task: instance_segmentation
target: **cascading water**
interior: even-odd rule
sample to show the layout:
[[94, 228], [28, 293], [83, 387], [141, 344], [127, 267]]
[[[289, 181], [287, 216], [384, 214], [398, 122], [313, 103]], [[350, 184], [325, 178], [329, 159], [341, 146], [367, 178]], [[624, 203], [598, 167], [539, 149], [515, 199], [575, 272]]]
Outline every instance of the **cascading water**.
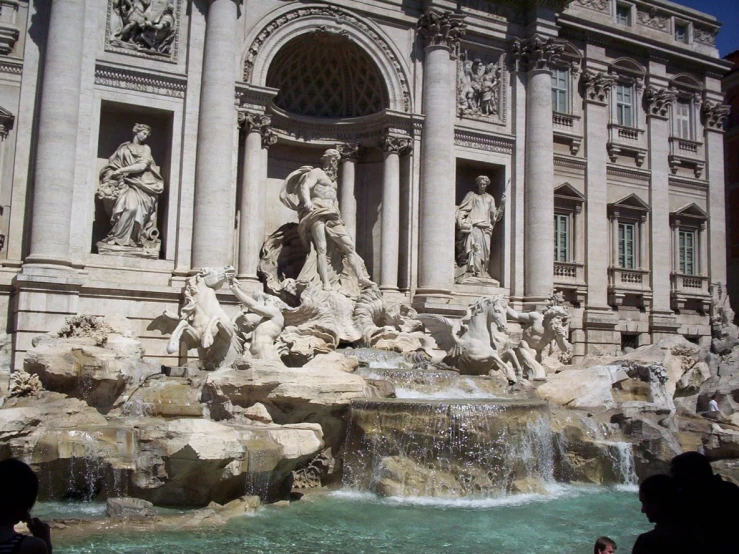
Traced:
[[616, 454], [612, 456], [614, 465], [614, 471], [620, 478], [621, 485], [634, 486], [638, 485], [638, 478], [636, 474], [634, 461], [632, 444], [627, 442], [612, 442]]
[[553, 447], [546, 403], [532, 400], [441, 400], [386, 399], [382, 400], [356, 400], [352, 402], [350, 423], [347, 435], [344, 475], [346, 486], [360, 490], [369, 490], [385, 496], [488, 497], [514, 492], [530, 492], [542, 490], [546, 484], [553, 482]]

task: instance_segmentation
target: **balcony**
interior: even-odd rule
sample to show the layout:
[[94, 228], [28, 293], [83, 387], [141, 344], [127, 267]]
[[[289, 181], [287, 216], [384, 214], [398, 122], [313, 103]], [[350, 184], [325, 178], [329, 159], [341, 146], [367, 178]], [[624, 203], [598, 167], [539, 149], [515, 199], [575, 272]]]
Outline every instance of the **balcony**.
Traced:
[[576, 262], [554, 262], [554, 284], [555, 288], [573, 291], [577, 302], [582, 305], [585, 301], [587, 294], [587, 285], [584, 278], [584, 264]]
[[636, 297], [639, 299], [641, 307], [647, 308], [651, 305], [652, 297], [652, 292], [650, 287], [649, 278], [650, 274], [649, 270], [639, 269], [628, 269], [610, 266], [608, 270], [609, 280], [608, 292], [609, 296], [609, 303], [614, 306], [619, 306], [623, 304], [624, 298], [628, 295]]
[[688, 304], [695, 304], [697, 310], [703, 313], [708, 313], [711, 301], [711, 296], [709, 290], [709, 280], [707, 276], [697, 275], [689, 275], [673, 272], [671, 275], [671, 301], [673, 309], [679, 311], [685, 309]]
[[674, 175], [677, 171], [680, 166], [692, 168], [696, 178], [700, 178], [705, 166], [705, 160], [704, 147], [702, 142], [685, 139], [673, 136], [669, 138], [669, 143], [670, 149], [668, 159], [671, 171]]
[[580, 116], [561, 112], [553, 112], [553, 130], [554, 136], [562, 142], [569, 145], [571, 155], [577, 155], [583, 140], [581, 121]]
[[639, 128], [629, 127], [611, 123], [608, 126], [608, 135], [607, 150], [611, 162], [616, 163], [620, 155], [624, 154], [628, 154], [634, 157], [638, 167], [641, 167], [646, 157], [647, 149], [647, 141], [645, 131]]

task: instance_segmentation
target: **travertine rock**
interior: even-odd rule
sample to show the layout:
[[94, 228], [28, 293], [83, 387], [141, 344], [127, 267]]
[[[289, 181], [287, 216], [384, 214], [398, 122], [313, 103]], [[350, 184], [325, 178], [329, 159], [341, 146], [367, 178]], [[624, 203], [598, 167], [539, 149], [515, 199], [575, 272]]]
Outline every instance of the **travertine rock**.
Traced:
[[616, 402], [612, 393], [612, 388], [619, 369], [615, 366], [596, 366], [581, 370], [568, 370], [549, 376], [547, 381], [537, 388], [537, 392], [544, 399], [559, 405], [571, 408], [600, 412], [616, 407]]
[[145, 500], [127, 497], [125, 498], [108, 498], [106, 505], [106, 515], [111, 518], [115, 519], [138, 518], [149, 518], [157, 516], [153, 504]]

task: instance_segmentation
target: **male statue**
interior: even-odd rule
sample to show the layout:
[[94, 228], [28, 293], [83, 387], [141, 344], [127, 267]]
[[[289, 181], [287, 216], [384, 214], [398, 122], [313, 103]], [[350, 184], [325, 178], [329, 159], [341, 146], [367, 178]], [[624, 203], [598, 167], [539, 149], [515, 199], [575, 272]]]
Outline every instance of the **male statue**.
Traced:
[[506, 192], [502, 194], [500, 206], [496, 208], [495, 200], [486, 190], [490, 183], [490, 179], [486, 176], [480, 176], [475, 179], [477, 189], [468, 193], [456, 210], [456, 218], [457, 238], [456, 242], [457, 262], [461, 272], [460, 279], [471, 277], [485, 279], [491, 279], [488, 268], [491, 252], [491, 239], [495, 223], [503, 217], [506, 199]]
[[[361, 258], [356, 252], [353, 240], [346, 228], [339, 211], [336, 182], [340, 157], [339, 151], [335, 149], [327, 149], [321, 158], [322, 167], [318, 168], [304, 166], [289, 175], [283, 185], [280, 195], [280, 199], [284, 205], [298, 212], [299, 222], [298, 231], [302, 241], [307, 248], [313, 247], [317, 272], [323, 290], [333, 290], [332, 284], [343, 271], [344, 263], [350, 268], [361, 287], [373, 286]], [[298, 280], [309, 280], [313, 271], [310, 261], [307, 261]]]

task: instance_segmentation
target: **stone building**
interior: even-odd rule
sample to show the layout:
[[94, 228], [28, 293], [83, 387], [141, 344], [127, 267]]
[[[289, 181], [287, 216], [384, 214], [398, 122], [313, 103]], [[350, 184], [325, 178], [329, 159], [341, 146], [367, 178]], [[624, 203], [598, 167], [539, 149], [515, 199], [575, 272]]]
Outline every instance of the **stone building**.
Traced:
[[739, 296], [739, 50], [731, 53], [724, 58], [732, 64], [731, 69], [724, 79], [724, 88], [727, 104], [731, 106], [731, 112], [728, 119], [725, 138], [726, 182], [726, 211], [728, 235], [727, 240], [728, 274], [728, 293], [735, 298]]
[[[341, 211], [370, 273], [389, 299], [406, 300], [419, 310], [455, 315], [480, 294], [504, 292], [518, 309], [531, 309], [559, 288], [573, 306], [572, 337], [578, 357], [589, 351], [612, 352], [678, 333], [700, 341], [709, 338], [709, 283], [726, 281], [723, 143], [724, 104], [720, 81], [730, 65], [719, 58], [714, 39], [720, 24], [711, 16], [661, 0], [342, 0], [338, 2], [265, 0], [0, 0], [0, 84], [1, 306], [18, 361], [38, 333], [57, 328], [65, 316], [78, 313], [126, 315], [142, 338], [149, 354], [172, 364], [187, 353], [165, 354], [166, 339], [151, 324], [163, 310], [178, 311], [185, 279], [196, 268], [234, 264], [241, 281], [256, 289], [260, 248], [265, 238], [296, 215], [278, 200], [282, 180], [300, 165], [316, 165], [324, 148], [342, 151], [339, 185]], [[490, 177], [488, 191], [498, 205], [505, 190], [507, 200], [484, 259], [489, 279], [468, 282], [455, 279], [455, 207], [473, 187], [478, 174]], [[236, 301], [223, 291], [224, 303]]]

